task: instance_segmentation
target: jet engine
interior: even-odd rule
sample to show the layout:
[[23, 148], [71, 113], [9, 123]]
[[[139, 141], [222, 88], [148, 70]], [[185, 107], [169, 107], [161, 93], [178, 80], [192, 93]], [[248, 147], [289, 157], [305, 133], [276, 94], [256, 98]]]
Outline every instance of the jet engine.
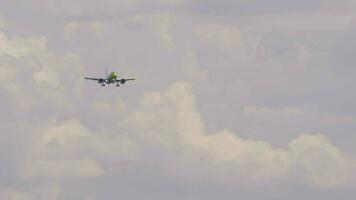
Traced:
[[121, 79], [120, 82], [121, 84], [125, 84], [126, 80], [125, 79]]

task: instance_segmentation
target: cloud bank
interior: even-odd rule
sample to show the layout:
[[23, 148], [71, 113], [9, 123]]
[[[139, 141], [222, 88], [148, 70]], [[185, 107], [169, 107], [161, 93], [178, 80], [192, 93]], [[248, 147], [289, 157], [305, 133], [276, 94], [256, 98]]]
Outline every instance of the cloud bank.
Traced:
[[[241, 179], [250, 184], [277, 179], [294, 179], [298, 173], [302, 178], [295, 181], [302, 181], [317, 187], [345, 187], [354, 181], [355, 161], [344, 154], [325, 136], [321, 134], [303, 134], [292, 140], [286, 149], [277, 148], [264, 141], [243, 139], [236, 134], [226, 129], [215, 133], [209, 133], [205, 130], [202, 118], [196, 107], [197, 101], [189, 83], [178, 82], [172, 84], [166, 92], [147, 92], [136, 107], [127, 114], [117, 125], [118, 131], [111, 135], [102, 135], [91, 131], [77, 119], [73, 119], [60, 122], [53, 121], [39, 133], [37, 138], [32, 147], [25, 165], [24, 177], [37, 177], [70, 179], [75, 177], [90, 178], [107, 175], [109, 168], [115, 166], [116, 170], [120, 170], [120, 161], [125, 160], [134, 165], [139, 165], [142, 158], [152, 158], [164, 163], [160, 167], [164, 168], [166, 160], [155, 157], [161, 154], [171, 157], [176, 166], [175, 170], [179, 170], [179, 166], [189, 166], [201, 162], [199, 166], [213, 177], [227, 176], [233, 179]], [[114, 166], [107, 166], [108, 161]]]

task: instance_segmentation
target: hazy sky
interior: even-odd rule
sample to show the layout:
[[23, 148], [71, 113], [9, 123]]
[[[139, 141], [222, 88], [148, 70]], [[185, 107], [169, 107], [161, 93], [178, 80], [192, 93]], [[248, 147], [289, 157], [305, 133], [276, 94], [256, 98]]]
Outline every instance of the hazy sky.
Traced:
[[[184, 200], [249, 199], [283, 200], [318, 199], [322, 200], [353, 199], [356, 194], [356, 95], [354, 87], [356, 83], [356, 3], [352, 0], [249, 0], [16, 0], [0, 0], [0, 199], [9, 200], [115, 200], [119, 199], [140, 200]], [[122, 87], [102, 87], [95, 82], [82, 80], [83, 76], [104, 76], [106, 67], [117, 72], [124, 78], [138, 78]]]

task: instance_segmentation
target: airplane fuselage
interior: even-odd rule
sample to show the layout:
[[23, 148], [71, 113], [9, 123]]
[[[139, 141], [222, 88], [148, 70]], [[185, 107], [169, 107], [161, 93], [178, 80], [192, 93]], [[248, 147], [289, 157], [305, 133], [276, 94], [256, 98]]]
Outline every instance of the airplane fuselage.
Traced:
[[115, 72], [111, 72], [106, 79], [105, 83], [106, 82], [108, 84], [116, 83], [118, 78], [118, 74]]

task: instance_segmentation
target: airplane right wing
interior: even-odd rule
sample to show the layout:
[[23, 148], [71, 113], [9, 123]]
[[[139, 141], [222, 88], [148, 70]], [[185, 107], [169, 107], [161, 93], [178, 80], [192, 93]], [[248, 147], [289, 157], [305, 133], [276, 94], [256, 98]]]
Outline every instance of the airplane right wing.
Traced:
[[92, 80], [96, 81], [103, 80], [100, 78], [96, 78], [84, 77], [84, 79], [88, 80]]

